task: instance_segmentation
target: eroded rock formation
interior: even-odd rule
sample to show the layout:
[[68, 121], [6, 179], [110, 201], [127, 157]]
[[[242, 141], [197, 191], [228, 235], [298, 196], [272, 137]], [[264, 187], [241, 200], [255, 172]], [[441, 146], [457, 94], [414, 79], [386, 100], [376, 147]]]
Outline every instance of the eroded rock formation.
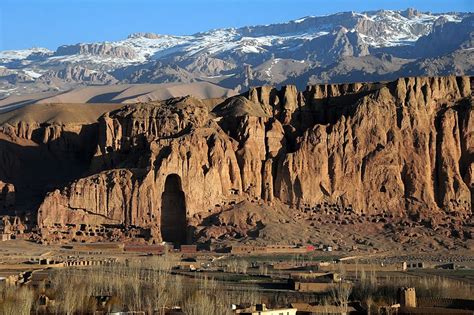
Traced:
[[[53, 240], [68, 239], [114, 238], [119, 233], [155, 240], [175, 240], [182, 237], [170, 226], [186, 229], [189, 240], [198, 221], [230, 205], [244, 200], [268, 203], [277, 202], [301, 209], [316, 210], [326, 205], [361, 215], [388, 215], [423, 222], [434, 226], [453, 217], [463, 220], [471, 217], [474, 175], [474, 113], [470, 77], [438, 77], [434, 78], [404, 78], [388, 83], [368, 83], [315, 85], [299, 93], [294, 86], [286, 86], [279, 90], [269, 87], [253, 88], [246, 94], [228, 99], [214, 107], [192, 97], [178, 98], [160, 102], [128, 105], [103, 115], [95, 128], [97, 145], [89, 166], [88, 175], [48, 194], [38, 210], [38, 224], [45, 238]], [[170, 203], [176, 205], [176, 213], [184, 212], [187, 220], [170, 215]]]
[[59, 56], [68, 55], [81, 54], [94, 55], [104, 57], [114, 57], [126, 59], [132, 59], [136, 57], [136, 54], [134, 50], [128, 47], [124, 46], [115, 46], [109, 43], [97, 43], [85, 44], [79, 43], [81, 44], [69, 45], [64, 45], [59, 47], [55, 53], [55, 55]]

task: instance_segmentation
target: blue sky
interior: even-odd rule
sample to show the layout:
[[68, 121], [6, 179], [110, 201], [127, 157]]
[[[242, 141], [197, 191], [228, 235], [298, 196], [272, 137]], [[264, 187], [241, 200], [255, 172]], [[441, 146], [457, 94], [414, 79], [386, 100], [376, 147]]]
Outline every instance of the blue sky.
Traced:
[[405, 0], [392, 1], [374, 0], [323, 0], [208, 0], [121, 0], [0, 0], [0, 50], [19, 49], [34, 47], [45, 47], [53, 49], [62, 44], [121, 39], [134, 32], [152, 32], [164, 34], [190, 34], [215, 28], [274, 23], [311, 15], [322, 15], [344, 11], [360, 11], [382, 9], [404, 9], [411, 7], [424, 11], [438, 12], [457, 11], [474, 12], [474, 0], [425, 0], [421, 1]]

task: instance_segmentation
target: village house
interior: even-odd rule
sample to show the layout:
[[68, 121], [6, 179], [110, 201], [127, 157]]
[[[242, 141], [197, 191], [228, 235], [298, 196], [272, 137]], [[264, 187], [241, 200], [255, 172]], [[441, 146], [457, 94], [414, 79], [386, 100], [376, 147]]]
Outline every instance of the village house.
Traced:
[[339, 285], [346, 287], [350, 287], [353, 285], [348, 282], [340, 283], [343, 282], [339, 273], [326, 272], [320, 273], [296, 273], [292, 275], [291, 279], [289, 279], [289, 284], [292, 289], [296, 291], [303, 292], [317, 292], [322, 293], [331, 291]]
[[297, 315], [313, 315], [322, 314], [326, 315], [331, 314], [338, 315], [357, 314], [361, 314], [354, 307], [350, 306], [345, 307], [334, 305], [313, 305], [306, 303], [292, 303], [291, 306], [297, 309]]
[[315, 247], [311, 245], [302, 246], [288, 245], [268, 245], [264, 246], [252, 245], [235, 245], [230, 248], [230, 252], [233, 254], [276, 254], [280, 253], [285, 254], [303, 254], [311, 252], [315, 250]]
[[234, 310], [236, 314], [247, 315], [296, 315], [297, 309], [295, 308], [270, 309], [267, 308], [265, 304], [257, 304], [257, 305], [242, 309], [238, 309], [234, 307], [235, 308]]

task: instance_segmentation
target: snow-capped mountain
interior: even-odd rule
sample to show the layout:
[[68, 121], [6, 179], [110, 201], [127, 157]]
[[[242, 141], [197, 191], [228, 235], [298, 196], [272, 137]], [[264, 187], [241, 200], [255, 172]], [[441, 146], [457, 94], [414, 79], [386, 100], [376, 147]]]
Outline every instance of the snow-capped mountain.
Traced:
[[[56, 51], [40, 48], [25, 50], [0, 52], [0, 89], [0, 95], [16, 94], [47, 89], [67, 89], [80, 84], [147, 83], [208, 81], [239, 90], [246, 89], [249, 85], [294, 83], [300, 85], [318, 81], [341, 81], [358, 73], [357, 80], [377, 80], [411, 73], [413, 64], [427, 58], [451, 58], [460, 64], [454, 67], [456, 74], [473, 72], [472, 53], [473, 13], [452, 13], [434, 14], [408, 9], [404, 11], [347, 12], [324, 16], [310, 16], [285, 23], [237, 28], [218, 29], [186, 36], [164, 35], [149, 33], [136, 33], [123, 40], [113, 42], [87, 43], [59, 46]], [[443, 37], [447, 31], [457, 45], [448, 49], [439, 47], [439, 54], [436, 41]], [[440, 75], [451, 69], [440, 69]]]

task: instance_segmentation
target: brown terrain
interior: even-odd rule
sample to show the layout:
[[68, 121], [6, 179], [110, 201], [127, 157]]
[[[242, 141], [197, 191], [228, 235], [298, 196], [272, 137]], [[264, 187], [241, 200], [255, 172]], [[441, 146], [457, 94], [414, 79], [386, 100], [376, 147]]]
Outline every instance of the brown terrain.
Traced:
[[430, 250], [449, 249], [473, 249], [474, 232], [472, 214], [474, 187], [474, 117], [471, 77], [406, 77], [392, 82], [314, 85], [301, 92], [293, 86], [252, 88], [247, 93], [225, 99], [200, 100], [189, 96], [132, 104], [32, 104], [0, 115], [0, 212], [20, 217], [32, 238], [46, 242], [92, 241], [138, 239], [148, 242], [200, 243], [219, 248], [236, 242], [251, 243], [327, 244], [343, 249], [357, 247], [369, 250], [396, 249]]
[[0, 100], [0, 114], [6, 112], [31, 104], [72, 103], [128, 103], [147, 102], [189, 95], [202, 99], [220, 98], [233, 96], [236, 94], [234, 90], [226, 89], [208, 82], [195, 82], [193, 83], [177, 83], [155, 84], [128, 84], [106, 85], [89, 86], [74, 88], [67, 91], [49, 91], [30, 94], [16, 95], [9, 96]]

